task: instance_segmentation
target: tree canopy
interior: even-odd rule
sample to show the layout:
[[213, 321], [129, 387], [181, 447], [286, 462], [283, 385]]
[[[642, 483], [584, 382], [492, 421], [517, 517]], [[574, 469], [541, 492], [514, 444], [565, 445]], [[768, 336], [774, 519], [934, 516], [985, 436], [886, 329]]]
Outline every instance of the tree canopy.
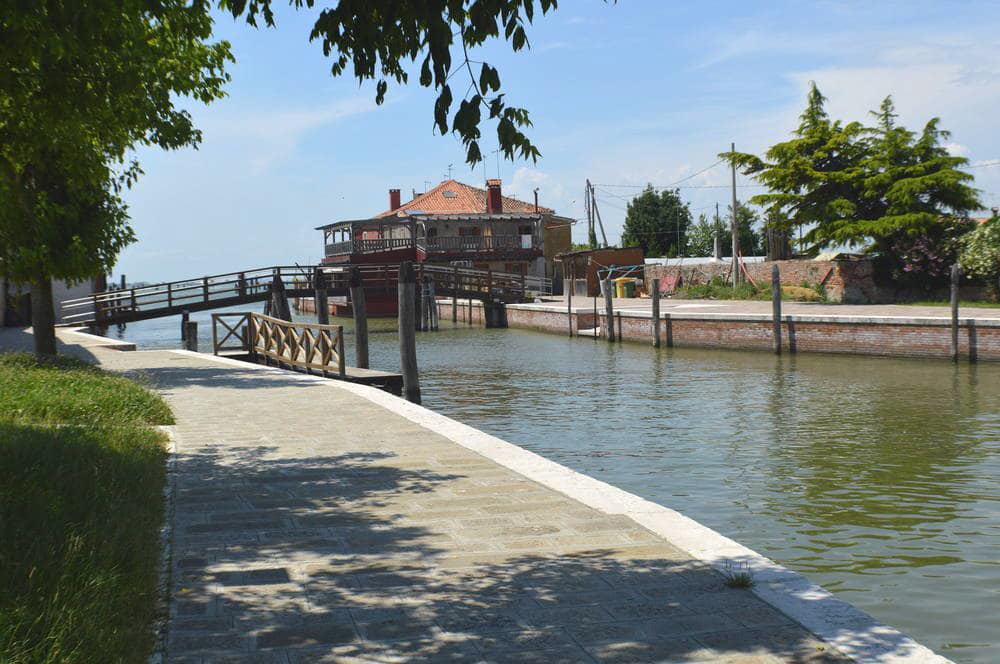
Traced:
[[[486, 62], [473, 61], [469, 52], [490, 40], [503, 39], [515, 53], [529, 46], [527, 28], [537, 16], [556, 8], [558, 0], [426, 0], [422, 2], [401, 2], [397, 0], [341, 0], [319, 12], [309, 38], [321, 42], [324, 54], [332, 59], [331, 74], [336, 77], [349, 72], [360, 82], [376, 81], [375, 103], [382, 104], [391, 85], [407, 84], [412, 76], [406, 65], [419, 63], [418, 84], [438, 92], [433, 111], [433, 126], [443, 135], [454, 131], [465, 146], [467, 162], [474, 165], [482, 160], [481, 128], [485, 116], [496, 124], [496, 137], [501, 151], [508, 159], [521, 158], [535, 160], [541, 153], [522, 130], [532, 125], [527, 110], [507, 103], [498, 70]], [[220, 0], [220, 4], [255, 27], [261, 18], [268, 27], [276, 24], [271, 0]], [[291, 0], [298, 9], [312, 9], [315, 0]], [[465, 70], [467, 77], [454, 78], [455, 72]]]
[[681, 200], [679, 190], [666, 189], [658, 192], [649, 184], [643, 192], [628, 202], [622, 239], [622, 246], [640, 246], [646, 256], [674, 256], [683, 255], [688, 227], [693, 223], [689, 205]]
[[201, 137], [188, 112], [176, 106], [185, 96], [206, 103], [221, 97], [227, 77], [223, 69], [231, 57], [227, 42], [210, 42], [212, 21], [205, 3], [182, 0], [122, 0], [94, 5], [55, 0], [36, 3], [16, 3], [0, 15], [0, 194], [6, 204], [0, 206], [0, 273], [12, 280], [31, 283], [36, 350], [47, 355], [55, 351], [52, 329], [51, 277], [75, 282], [110, 270], [122, 248], [135, 239], [120, 192], [140, 175], [140, 167], [128, 154], [136, 145], [156, 145], [168, 150], [197, 144]]
[[939, 119], [931, 119], [918, 135], [899, 125], [891, 97], [886, 97], [878, 111], [873, 112], [874, 127], [831, 120], [825, 109], [826, 100], [813, 83], [800, 122], [791, 139], [770, 147], [762, 158], [747, 153], [726, 153], [722, 154], [770, 190], [750, 199], [751, 204], [764, 206], [769, 219], [780, 219], [804, 230], [803, 240], [809, 252], [842, 245], [889, 253], [896, 238], [924, 234], [945, 215], [962, 215], [980, 206], [976, 190], [969, 185], [973, 177], [959, 169], [967, 164], [966, 158], [950, 155], [942, 143], [950, 135], [939, 127]]

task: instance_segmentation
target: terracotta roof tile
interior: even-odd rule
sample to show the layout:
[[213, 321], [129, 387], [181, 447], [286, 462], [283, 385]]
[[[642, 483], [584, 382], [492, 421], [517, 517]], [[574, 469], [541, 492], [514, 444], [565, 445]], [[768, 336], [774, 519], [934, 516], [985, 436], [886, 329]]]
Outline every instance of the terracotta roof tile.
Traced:
[[[485, 213], [486, 209], [487, 191], [451, 179], [444, 181], [429, 191], [403, 204], [396, 210], [388, 210], [376, 215], [376, 218], [391, 216], [403, 212], [414, 214], [420, 213], [433, 214]], [[534, 204], [503, 196], [503, 213], [535, 213]], [[553, 213], [552, 209], [539, 206], [538, 213]]]

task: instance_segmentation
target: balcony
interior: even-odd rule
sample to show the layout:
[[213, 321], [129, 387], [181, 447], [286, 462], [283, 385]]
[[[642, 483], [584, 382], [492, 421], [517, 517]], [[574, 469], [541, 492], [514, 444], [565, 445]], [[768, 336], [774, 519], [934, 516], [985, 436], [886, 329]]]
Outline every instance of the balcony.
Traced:
[[415, 242], [409, 238], [365, 239], [326, 244], [326, 257], [334, 256], [381, 253], [416, 247], [416, 249], [425, 255], [445, 254], [452, 255], [513, 254], [538, 253], [542, 250], [540, 241], [532, 235], [488, 235], [484, 236], [448, 236], [424, 238], [417, 238]]

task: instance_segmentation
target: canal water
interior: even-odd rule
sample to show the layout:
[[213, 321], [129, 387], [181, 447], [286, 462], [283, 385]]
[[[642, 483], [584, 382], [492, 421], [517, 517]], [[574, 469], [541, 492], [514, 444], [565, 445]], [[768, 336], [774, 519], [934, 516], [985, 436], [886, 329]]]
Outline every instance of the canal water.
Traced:
[[[515, 443], [572, 468], [679, 511], [793, 569], [956, 662], [1000, 663], [1000, 364], [955, 365], [942, 361], [807, 355], [775, 357], [767, 353], [684, 349], [662, 349], [515, 330], [486, 330], [443, 321], [440, 332], [418, 334], [418, 359], [425, 406]], [[119, 335], [146, 348], [179, 346], [177, 318], [132, 324]], [[371, 367], [398, 371], [399, 357], [394, 320], [371, 321]], [[211, 350], [208, 314], [198, 314], [202, 350]]]

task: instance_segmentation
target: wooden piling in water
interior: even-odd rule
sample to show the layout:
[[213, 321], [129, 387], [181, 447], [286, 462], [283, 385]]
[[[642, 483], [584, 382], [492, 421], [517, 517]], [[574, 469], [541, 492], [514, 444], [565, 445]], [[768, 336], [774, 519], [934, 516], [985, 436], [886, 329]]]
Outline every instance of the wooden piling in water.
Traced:
[[196, 321], [184, 321], [184, 349], [195, 352], [198, 352], [198, 325]]
[[189, 315], [190, 315], [188, 310], [182, 310], [181, 315], [181, 342], [186, 341], [187, 330], [187, 326], [189, 319]]
[[401, 369], [403, 376], [403, 394], [406, 399], [414, 403], [421, 403], [421, 398], [415, 344], [416, 318], [415, 314], [416, 296], [416, 279], [412, 263], [407, 261], [400, 265], [398, 283], [399, 337], [400, 341]]
[[317, 323], [326, 325], [329, 324], [329, 309], [328, 294], [325, 281], [325, 277], [322, 272], [321, 268], [316, 268], [314, 275], [314, 304], [316, 311]]
[[958, 264], [954, 264], [951, 269], [950, 299], [951, 317], [951, 361], [957, 363], [959, 359], [959, 322], [958, 318], [959, 312], [959, 284], [961, 276], [961, 269]]
[[350, 296], [355, 329], [355, 345], [356, 367], [365, 369], [369, 368], [369, 354], [368, 327], [366, 305], [366, 298], [363, 280], [359, 267], [352, 267], [350, 277]]
[[779, 266], [775, 264], [772, 268], [771, 282], [772, 294], [773, 341], [774, 354], [781, 355], [781, 297], [782, 297]]
[[652, 326], [653, 348], [660, 348], [660, 328], [661, 324], [660, 317], [660, 279], [655, 277], [652, 281], [651, 301], [652, 299]]
[[568, 330], [569, 336], [573, 338], [573, 321], [572, 300], [574, 283], [573, 274], [571, 270], [569, 282], [569, 286], [567, 289], [567, 308]]
[[612, 295], [613, 282], [609, 279], [604, 279], [604, 286], [605, 312], [606, 319], [607, 339], [610, 343], [615, 341], [614, 318]]
[[457, 324], [458, 316], [458, 304], [459, 276], [459, 269], [457, 265], [453, 269], [453, 281], [452, 288], [453, 286], [452, 305], [452, 322]]

